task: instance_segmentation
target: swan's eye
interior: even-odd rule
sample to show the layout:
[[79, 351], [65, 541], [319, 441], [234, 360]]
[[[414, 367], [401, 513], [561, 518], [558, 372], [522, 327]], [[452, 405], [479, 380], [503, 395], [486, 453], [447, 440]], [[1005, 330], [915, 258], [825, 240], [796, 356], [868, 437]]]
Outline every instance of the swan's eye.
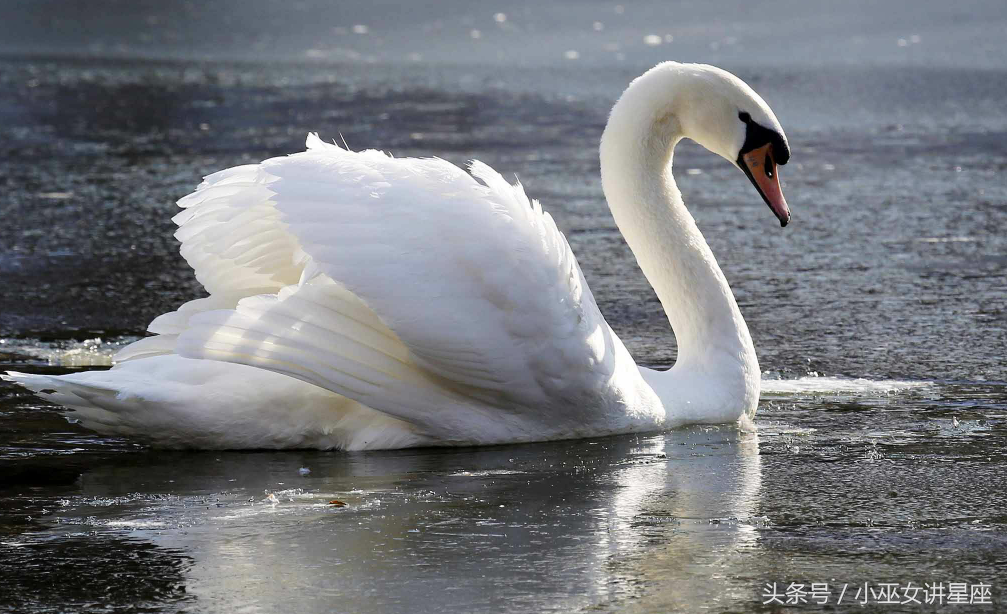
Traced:
[[773, 164], [772, 159], [768, 151], [767, 151], [764, 163], [765, 170], [767, 177], [772, 178], [774, 174]]

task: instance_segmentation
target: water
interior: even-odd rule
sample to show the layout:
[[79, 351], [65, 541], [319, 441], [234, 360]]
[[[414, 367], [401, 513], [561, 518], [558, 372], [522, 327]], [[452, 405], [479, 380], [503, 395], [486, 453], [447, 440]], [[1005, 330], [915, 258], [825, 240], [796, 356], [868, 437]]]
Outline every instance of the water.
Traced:
[[[227, 35], [212, 36], [226, 2], [161, 14], [140, 4], [107, 17], [52, 3], [86, 28], [7, 14], [0, 76], [0, 368], [59, 373], [105, 365], [116, 348], [141, 334], [149, 319], [201, 294], [171, 237], [173, 202], [213, 170], [301, 149], [306, 131], [404, 155], [437, 155], [459, 163], [476, 157], [521, 180], [565, 231], [606, 317], [641, 363], [672, 365], [676, 350], [665, 319], [604, 206], [595, 151], [609, 106], [628, 81], [659, 59], [704, 60], [732, 69], [764, 95], [789, 133], [794, 159], [781, 173], [795, 219], [783, 231], [736, 168], [688, 143], [675, 153], [678, 184], [738, 296], [766, 373], [755, 433], [725, 427], [583, 441], [476, 449], [359, 453], [168, 453], [86, 432], [40, 401], [0, 383], [0, 611], [25, 612], [112, 610], [226, 612], [315, 611], [766, 611], [765, 583], [829, 583], [832, 608], [845, 584], [844, 608], [865, 583], [988, 583], [996, 612], [1007, 588], [1007, 474], [1006, 282], [1007, 118], [1002, 109], [1007, 15], [997, 3], [833, 7], [828, 15], [799, 3], [777, 3], [763, 16], [744, 4], [717, 11], [704, 5], [626, 4], [474, 6], [447, 3], [430, 15], [374, 7], [338, 8], [304, 1], [282, 16], [236, 10]], [[879, 604], [875, 598], [863, 611], [918, 611], [921, 606]], [[812, 602], [794, 606], [794, 611], [823, 609]], [[674, 39], [649, 46], [650, 34]]]

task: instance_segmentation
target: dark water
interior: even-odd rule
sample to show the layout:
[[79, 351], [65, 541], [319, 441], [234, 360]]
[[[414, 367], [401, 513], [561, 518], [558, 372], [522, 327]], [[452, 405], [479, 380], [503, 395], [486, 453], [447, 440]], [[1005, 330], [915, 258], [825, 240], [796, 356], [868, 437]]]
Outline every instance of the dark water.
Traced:
[[[736, 168], [689, 143], [675, 153], [678, 184], [730, 281], [752, 331], [766, 381], [754, 433], [714, 427], [665, 434], [483, 449], [358, 453], [165, 453], [132, 441], [102, 438], [69, 423], [52, 407], [0, 383], [0, 611], [88, 611], [309, 612], [333, 611], [768, 611], [765, 585], [829, 583], [829, 604], [798, 603], [785, 611], [999, 611], [1007, 588], [1007, 321], [1003, 307], [1007, 284], [1007, 145], [1005, 11], [999, 4], [892, 6], [882, 15], [856, 4], [834, 15], [776, 2], [788, 40], [752, 57], [773, 23], [740, 6], [729, 19], [704, 6], [671, 5], [677, 19], [659, 23], [660, 6], [560, 5], [555, 8], [442, 6], [434, 17], [381, 7], [332, 9], [305, 3], [284, 34], [237, 15], [215, 47], [205, 42], [227, 2], [167, 14], [141, 2], [104, 17], [54, 1], [8, 19], [0, 77], [0, 369], [58, 373], [105, 364], [116, 346], [140, 335], [151, 318], [201, 294], [171, 237], [173, 203], [210, 171], [302, 149], [306, 131], [404, 155], [438, 155], [459, 163], [476, 157], [521, 180], [566, 231], [603, 312], [641, 363], [668, 366], [676, 354], [666, 319], [611, 220], [601, 195], [596, 148], [608, 109], [629, 80], [661, 58], [705, 60], [733, 70], [764, 95], [787, 130], [794, 156], [781, 173], [795, 220], [782, 231]], [[990, 606], [893, 604], [853, 597], [858, 589], [955, 582], [990, 587]], [[648, 46], [642, 36], [669, 32], [675, 42]]]

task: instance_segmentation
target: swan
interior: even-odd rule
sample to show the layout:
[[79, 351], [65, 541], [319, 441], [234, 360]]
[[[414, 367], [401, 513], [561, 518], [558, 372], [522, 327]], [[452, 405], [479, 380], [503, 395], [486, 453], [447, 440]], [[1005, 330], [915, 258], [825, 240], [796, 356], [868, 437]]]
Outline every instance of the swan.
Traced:
[[761, 97], [735, 75], [714, 66], [664, 62], [632, 81], [614, 106], [600, 142], [601, 184], [615, 220], [666, 312], [678, 343], [678, 361], [666, 372], [639, 367], [603, 317], [564, 236], [538, 202], [483, 163], [474, 160], [467, 171], [440, 159], [395, 158], [375, 150], [353, 152], [309, 134], [305, 151], [213, 173], [178, 203], [183, 211], [174, 217], [182, 254], [209, 295], [152, 320], [148, 336], [119, 351], [113, 369], [57, 376], [9, 372], [5, 377], [74, 412], [81, 425], [105, 434], [139, 436], [158, 446], [180, 448], [314, 448], [351, 450], [514, 443], [663, 430], [693, 423], [730, 423], [754, 416], [760, 392], [760, 370], [750, 333], [721, 269], [683, 202], [672, 175], [672, 153], [680, 139], [689, 138], [741, 168], [784, 227], [791, 218], [776, 172], [790, 157], [789, 143], [775, 115]]

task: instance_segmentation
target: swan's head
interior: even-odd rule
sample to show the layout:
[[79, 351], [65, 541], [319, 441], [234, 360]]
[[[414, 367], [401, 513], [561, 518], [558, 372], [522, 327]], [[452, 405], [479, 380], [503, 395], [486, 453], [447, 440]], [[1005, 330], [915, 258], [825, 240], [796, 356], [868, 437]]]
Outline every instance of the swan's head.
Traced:
[[747, 176], [784, 227], [790, 221], [790, 211], [781, 190], [777, 167], [789, 162], [790, 152], [788, 141], [778, 120], [765, 101], [743, 81], [727, 71], [709, 65], [684, 65], [693, 74], [683, 81], [692, 85], [681, 90], [678, 106], [678, 117], [683, 134], [738, 166]]
[[748, 177], [784, 227], [790, 221], [790, 211], [780, 187], [777, 166], [786, 164], [791, 156], [788, 141], [776, 116], [763, 99], [743, 81], [727, 71], [707, 65], [666, 62], [654, 67], [633, 82], [613, 109], [612, 120], [619, 116], [637, 122], [642, 120], [651, 134], [658, 137], [656, 146], [670, 149], [678, 138], [687, 137], [738, 166]]

